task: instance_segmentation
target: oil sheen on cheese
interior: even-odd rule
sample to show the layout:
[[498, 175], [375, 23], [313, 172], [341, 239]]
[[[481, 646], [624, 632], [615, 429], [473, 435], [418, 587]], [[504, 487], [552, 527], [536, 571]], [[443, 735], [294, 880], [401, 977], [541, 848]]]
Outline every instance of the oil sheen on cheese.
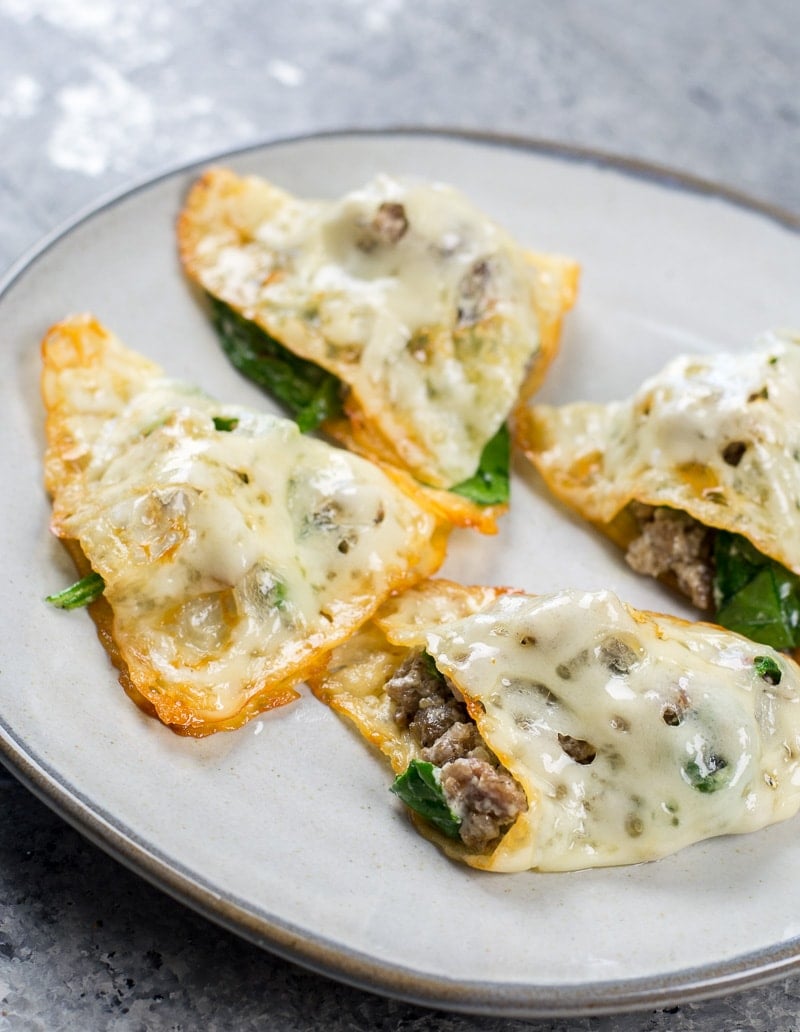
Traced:
[[[529, 798], [531, 834], [506, 854], [498, 869], [567, 870], [652, 860], [708, 837], [754, 830], [793, 815], [800, 805], [800, 672], [789, 659], [719, 628], [636, 613], [611, 594], [568, 591], [550, 597], [503, 596], [482, 612], [427, 633], [427, 650], [467, 699], [485, 740], [524, 787]], [[778, 665], [780, 678], [762, 676], [755, 660], [766, 655]]]
[[400, 180], [383, 175], [337, 201], [300, 201], [263, 182], [250, 184], [265, 214], [252, 227], [252, 240], [230, 242], [210, 232], [203, 245], [203, 285], [259, 323], [287, 346], [339, 376], [351, 389], [359, 406], [420, 480], [438, 487], [450, 487], [472, 476], [484, 446], [504, 422], [519, 391], [531, 359], [539, 349], [539, 329], [533, 302], [533, 277], [523, 249], [452, 187]]
[[[59, 536], [78, 541], [93, 569], [105, 579], [105, 595], [114, 612], [114, 636], [136, 685], [174, 722], [213, 723], [233, 716], [266, 685], [286, 681], [359, 625], [389, 592], [432, 571], [441, 559], [435, 518], [400, 491], [373, 464], [300, 433], [292, 421], [217, 402], [199, 391], [171, 380], [89, 320], [53, 330], [46, 344], [49, 365], [44, 390], [53, 411], [49, 419], [48, 485], [54, 496], [53, 528]], [[97, 362], [54, 367], [63, 351], [69, 364], [78, 347], [85, 355], [97, 349]]]
[[556, 493], [594, 523], [607, 524], [632, 500], [682, 510], [703, 524], [746, 536], [761, 553], [800, 573], [800, 335], [768, 331], [750, 351], [678, 357], [642, 385], [631, 399], [605, 405], [579, 402], [558, 407], [532, 406], [533, 435], [539, 442], [528, 452]]

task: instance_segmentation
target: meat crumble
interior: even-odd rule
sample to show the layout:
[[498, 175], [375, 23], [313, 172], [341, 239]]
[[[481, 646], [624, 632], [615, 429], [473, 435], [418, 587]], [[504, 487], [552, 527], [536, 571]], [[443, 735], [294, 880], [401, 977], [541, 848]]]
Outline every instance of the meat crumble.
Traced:
[[625, 558], [628, 565], [637, 572], [655, 577], [672, 574], [680, 591], [700, 610], [707, 611], [713, 608], [713, 531], [682, 511], [664, 507], [653, 507], [634, 502], [629, 509], [639, 524], [640, 534], [629, 544]]
[[400, 203], [387, 201], [380, 204], [369, 224], [364, 226], [356, 242], [357, 246], [363, 251], [369, 253], [379, 246], [391, 246], [396, 244], [405, 234], [409, 227], [409, 223], [404, 206]]
[[441, 784], [445, 796], [452, 810], [463, 817], [459, 832], [461, 839], [468, 848], [476, 852], [485, 850], [527, 807], [527, 801], [521, 788], [505, 770], [496, 768], [487, 762], [472, 756], [452, 760], [442, 768]]
[[393, 718], [398, 725], [409, 730], [421, 748], [422, 758], [441, 769], [441, 787], [448, 806], [461, 820], [459, 831], [460, 838], [471, 851], [486, 851], [528, 806], [523, 790], [485, 745], [455, 685], [437, 670], [431, 658], [422, 651], [410, 655], [385, 685], [385, 691], [394, 704]]
[[492, 270], [488, 259], [479, 259], [473, 263], [464, 275], [459, 285], [459, 294], [457, 308], [457, 326], [470, 326], [475, 324], [483, 318], [489, 306], [489, 290], [492, 280]]

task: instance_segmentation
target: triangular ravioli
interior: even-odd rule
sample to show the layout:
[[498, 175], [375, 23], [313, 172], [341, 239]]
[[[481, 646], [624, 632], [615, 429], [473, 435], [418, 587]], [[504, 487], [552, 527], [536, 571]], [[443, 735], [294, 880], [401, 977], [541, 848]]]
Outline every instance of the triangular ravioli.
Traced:
[[367, 619], [384, 598], [436, 570], [444, 556], [446, 534], [436, 515], [400, 491], [377, 467], [345, 451], [300, 434], [294, 422], [215, 401], [197, 389], [167, 378], [158, 365], [129, 350], [89, 315], [53, 326], [43, 341], [42, 389], [47, 415], [46, 485], [53, 499], [52, 530], [69, 545], [83, 574], [90, 568], [104, 579], [104, 596], [94, 607], [103, 640], [121, 671], [123, 685], [176, 731], [197, 736], [239, 725], [255, 713], [296, 698], [295, 686], [338, 644]]
[[211, 169], [191, 188], [178, 225], [180, 253], [189, 276], [214, 298], [257, 325], [290, 352], [332, 376], [342, 388], [343, 416], [326, 418], [324, 429], [354, 450], [404, 471], [420, 483], [440, 490], [436, 500], [454, 522], [492, 532], [507, 499], [475, 497], [472, 480], [477, 474], [479, 492], [490, 473], [480, 465], [487, 448], [501, 432], [518, 396], [533, 393], [557, 349], [562, 318], [577, 294], [578, 267], [571, 259], [528, 253], [457, 191], [445, 185], [401, 180], [385, 175], [335, 201], [303, 200], [256, 176], [241, 177], [225, 169]]
[[367, 740], [384, 754], [397, 776], [393, 790], [408, 807], [417, 828], [452, 858], [486, 871], [562, 871], [651, 861], [712, 836], [750, 832], [794, 815], [800, 806], [800, 670], [791, 659], [717, 627], [635, 610], [609, 592], [566, 591], [539, 596], [430, 580], [389, 601], [353, 638], [332, 653], [326, 670], [311, 677], [316, 695], [356, 725]]
[[[765, 333], [751, 351], [678, 357], [644, 383], [631, 399], [604, 404], [578, 402], [561, 406], [531, 404], [518, 411], [516, 439], [554, 494], [626, 549], [630, 566], [677, 586], [699, 609], [715, 613], [725, 625], [782, 648], [791, 648], [800, 610], [800, 535], [800, 337], [787, 333]], [[753, 581], [760, 566], [763, 572], [746, 605], [740, 590]], [[786, 593], [799, 596], [796, 615], [785, 613]], [[777, 627], [763, 635], [770, 607], [776, 611]]]

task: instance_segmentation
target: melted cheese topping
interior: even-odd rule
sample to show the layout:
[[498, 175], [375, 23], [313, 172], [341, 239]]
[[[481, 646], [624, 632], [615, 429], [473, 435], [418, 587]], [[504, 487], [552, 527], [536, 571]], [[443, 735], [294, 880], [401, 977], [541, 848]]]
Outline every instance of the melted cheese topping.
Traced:
[[606, 405], [579, 403], [559, 407], [533, 406], [520, 417], [518, 439], [554, 493], [595, 523], [609, 525], [631, 500], [683, 510], [707, 526], [730, 530], [749, 538], [758, 550], [800, 574], [800, 400], [800, 336], [766, 333], [751, 353], [679, 357], [643, 385], [631, 400]]
[[425, 483], [446, 488], [468, 479], [477, 469], [483, 448], [508, 416], [535, 355], [547, 360], [554, 349], [560, 317], [573, 299], [577, 272], [574, 263], [553, 264], [541, 275], [542, 311], [537, 313], [534, 269], [529, 255], [455, 190], [439, 184], [408, 183], [384, 176], [336, 201], [300, 201], [262, 180], [217, 170], [207, 174], [191, 193], [178, 229], [184, 265], [203, 287], [255, 321], [294, 352], [333, 372], [351, 389], [347, 408], [357, 424], [365, 421], [377, 438], [370, 449], [394, 451], [397, 461]]
[[105, 578], [105, 598], [113, 610], [113, 635], [134, 686], [153, 703], [162, 720], [191, 733], [205, 733], [267, 705], [288, 701], [287, 689], [364, 620], [389, 593], [433, 571], [442, 559], [443, 545], [435, 517], [398, 490], [377, 468], [357, 457], [300, 434], [294, 422], [219, 403], [192, 388], [165, 378], [158, 367], [128, 351], [99, 325], [86, 317], [55, 327], [44, 341], [43, 391], [48, 410], [47, 485], [54, 497], [53, 529], [62, 538], [78, 541], [93, 569]]
[[[636, 613], [610, 593], [565, 592], [549, 597], [504, 596], [479, 614], [428, 633], [426, 646], [440, 668], [466, 696], [485, 740], [525, 788], [535, 812], [535, 833], [504, 859], [502, 869], [563, 870], [654, 859], [709, 836], [751, 831], [795, 814], [800, 804], [800, 670], [775, 652], [714, 627]], [[755, 657], [769, 655], [783, 673], [777, 686], [765, 680], [754, 667]]]
[[[421, 747], [409, 728], [394, 721], [395, 706], [384, 687], [411, 652], [425, 649], [462, 695], [485, 743], [522, 786], [530, 805], [489, 853], [475, 854], [412, 814], [417, 827], [451, 856], [478, 868], [495, 871], [568, 870], [653, 860], [708, 837], [753, 830], [794, 815], [800, 805], [800, 669], [788, 658], [722, 629], [634, 610], [610, 593], [565, 592], [539, 597], [431, 580], [387, 602], [355, 636], [332, 653], [327, 669], [310, 681], [317, 696], [349, 719], [387, 756], [396, 774], [421, 757]], [[781, 676], [762, 676], [754, 660], [768, 656]]]

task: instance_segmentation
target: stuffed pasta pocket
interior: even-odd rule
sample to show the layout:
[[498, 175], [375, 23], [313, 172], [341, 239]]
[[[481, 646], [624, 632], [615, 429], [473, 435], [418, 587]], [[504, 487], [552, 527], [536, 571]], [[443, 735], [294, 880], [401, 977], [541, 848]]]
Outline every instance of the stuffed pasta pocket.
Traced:
[[659, 578], [684, 593], [697, 608], [724, 626], [779, 649], [794, 650], [800, 641], [800, 336], [768, 332], [751, 351], [678, 357], [648, 381], [628, 400], [606, 404], [524, 405], [517, 414], [516, 439], [555, 495], [619, 544], [633, 570]]
[[[42, 391], [47, 412], [45, 480], [53, 502], [51, 529], [68, 547], [88, 585], [100, 588], [91, 610], [128, 693], [176, 731], [196, 736], [238, 726], [254, 714], [297, 698], [296, 685], [339, 643], [365, 621], [385, 598], [435, 571], [443, 559], [447, 529], [432, 510], [404, 494], [377, 467], [345, 451], [301, 434], [293, 421], [218, 402], [195, 387], [166, 378], [159, 365], [130, 350], [89, 315], [54, 325], [43, 342]], [[51, 600], [63, 605], [94, 598], [71, 589]]]
[[179, 249], [186, 273], [211, 297], [212, 313], [226, 351], [238, 369], [266, 388], [308, 429], [318, 426], [353, 450], [393, 467], [433, 496], [434, 503], [455, 523], [491, 532], [509, 500], [509, 444], [506, 420], [519, 394], [532, 394], [557, 349], [562, 318], [575, 299], [578, 270], [573, 260], [526, 251], [459, 193], [448, 186], [382, 176], [334, 201], [303, 200], [256, 176], [241, 177], [226, 169], [211, 169], [190, 190], [178, 227]]
[[717, 627], [636, 611], [610, 593], [570, 591], [540, 597], [433, 581], [422, 584], [386, 604], [357, 636], [332, 653], [326, 671], [311, 678], [315, 694], [345, 716], [387, 757], [397, 777], [394, 790], [409, 807], [416, 826], [453, 858], [487, 871], [561, 871], [653, 860], [711, 836], [752, 831], [795, 814], [800, 804], [800, 672], [791, 660]]

